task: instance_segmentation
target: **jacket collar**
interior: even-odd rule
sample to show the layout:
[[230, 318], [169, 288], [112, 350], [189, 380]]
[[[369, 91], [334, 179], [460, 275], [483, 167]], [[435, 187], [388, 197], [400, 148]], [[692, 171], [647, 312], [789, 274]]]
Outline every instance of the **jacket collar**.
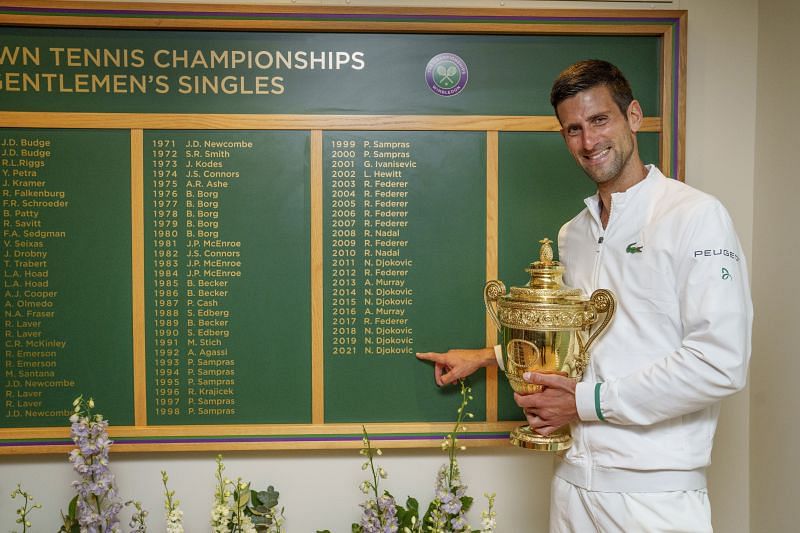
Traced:
[[[655, 165], [650, 164], [645, 165], [648, 170], [646, 177], [623, 192], [612, 193], [611, 206], [611, 216], [616, 219], [629, 203], [643, 191], [650, 190], [657, 180], [664, 176]], [[596, 193], [584, 200], [589, 212], [599, 225], [600, 222], [600, 201], [599, 194]]]

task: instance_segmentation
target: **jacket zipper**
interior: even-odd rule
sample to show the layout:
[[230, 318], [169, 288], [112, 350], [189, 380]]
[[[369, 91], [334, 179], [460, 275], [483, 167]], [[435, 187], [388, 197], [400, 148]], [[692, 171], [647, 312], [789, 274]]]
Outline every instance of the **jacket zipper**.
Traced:
[[605, 229], [601, 229], [601, 235], [598, 239], [597, 244], [597, 252], [595, 258], [593, 270], [592, 282], [593, 284], [592, 289], [595, 290], [599, 287], [599, 279], [601, 258], [603, 253], [604, 244], [605, 236]]
[[[600, 235], [597, 241], [597, 251], [594, 262], [592, 280], [592, 289], [595, 290], [599, 285], [599, 278], [601, 262], [604, 246], [605, 236], [607, 229], [602, 227], [598, 219], [598, 224], [600, 228]], [[587, 432], [582, 430], [581, 435], [584, 448], [587, 452], [586, 463], [586, 481], [588, 490], [592, 490], [593, 484], [593, 450], [587, 437]], [[592, 375], [597, 379], [593, 360], [590, 356], [589, 364]]]
[[[600, 273], [604, 252], [606, 236], [608, 234], [611, 223], [615, 213], [613, 207], [613, 196], [608, 207], [609, 215], [605, 227], [603, 227], [601, 216], [596, 221], [599, 227], [599, 237], [597, 243], [597, 252], [594, 264], [592, 280], [592, 290], [597, 290], [600, 286]], [[583, 445], [587, 451], [587, 486], [588, 490], [592, 490], [593, 484], [593, 450], [587, 437], [587, 431], [582, 432]], [[589, 364], [596, 382], [598, 378], [594, 364], [594, 359], [590, 357]]]

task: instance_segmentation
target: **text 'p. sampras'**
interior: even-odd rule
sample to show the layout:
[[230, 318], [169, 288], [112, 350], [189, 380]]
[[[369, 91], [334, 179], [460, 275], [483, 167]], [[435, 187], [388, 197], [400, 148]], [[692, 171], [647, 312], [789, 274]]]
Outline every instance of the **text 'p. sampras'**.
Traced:
[[366, 57], [364, 51], [336, 50], [245, 50], [160, 49], [149, 52], [139, 48], [114, 48], [1, 46], [0, 51], [0, 91], [8, 93], [86, 93], [131, 94], [267, 94], [280, 95], [287, 91], [287, 75], [293, 71], [360, 71], [366, 69]]

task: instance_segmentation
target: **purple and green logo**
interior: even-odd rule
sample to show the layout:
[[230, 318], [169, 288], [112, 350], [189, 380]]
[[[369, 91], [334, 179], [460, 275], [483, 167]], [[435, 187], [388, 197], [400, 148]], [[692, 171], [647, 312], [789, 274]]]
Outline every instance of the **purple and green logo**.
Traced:
[[466, 64], [458, 55], [450, 53], [440, 53], [430, 59], [426, 67], [425, 76], [426, 82], [429, 88], [438, 95], [447, 97], [459, 94], [466, 86], [468, 79], [468, 70]]

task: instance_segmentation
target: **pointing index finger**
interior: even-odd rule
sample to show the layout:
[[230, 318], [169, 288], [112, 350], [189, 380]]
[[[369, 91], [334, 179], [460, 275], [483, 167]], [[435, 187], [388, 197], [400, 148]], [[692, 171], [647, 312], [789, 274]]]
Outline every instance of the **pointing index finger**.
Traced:
[[415, 356], [419, 359], [437, 362], [441, 354], [433, 352], [418, 352]]

